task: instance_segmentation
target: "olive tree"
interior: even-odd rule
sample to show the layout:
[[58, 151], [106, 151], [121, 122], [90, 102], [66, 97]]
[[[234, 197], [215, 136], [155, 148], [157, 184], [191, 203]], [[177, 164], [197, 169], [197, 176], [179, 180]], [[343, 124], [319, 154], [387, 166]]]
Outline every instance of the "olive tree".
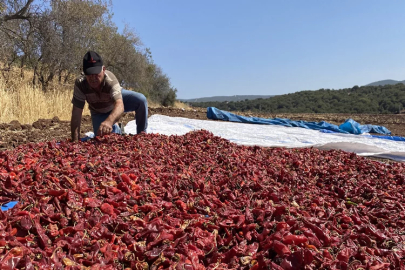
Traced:
[[35, 43], [37, 47], [33, 52], [35, 61], [34, 62], [34, 84], [36, 79], [40, 82], [45, 92], [50, 82], [52, 82], [57, 75], [59, 82], [67, 82], [70, 75], [79, 73], [82, 64], [81, 59], [87, 49], [94, 47], [98, 44], [99, 36], [101, 34], [98, 30], [102, 28], [109, 16], [108, 9], [108, 3], [104, 1], [58, 0], [52, 0], [48, 9], [44, 11], [35, 24], [36, 28]]
[[81, 73], [82, 67], [82, 58], [86, 51], [91, 50], [99, 52], [103, 57], [105, 66], [116, 75], [123, 87], [144, 93], [147, 97], [166, 106], [174, 103], [177, 90], [171, 86], [169, 77], [153, 62], [152, 55], [149, 49], [143, 47], [140, 39], [134, 31], [127, 26], [121, 33], [112, 21], [111, 4], [111, 0], [45, 0], [34, 6], [33, 0], [0, 0], [0, 55], [1, 71], [7, 72], [12, 65], [19, 65], [21, 71], [25, 68], [30, 68], [33, 72], [32, 84], [41, 84], [43, 90], [47, 91], [51, 83], [71, 83], [75, 77]]

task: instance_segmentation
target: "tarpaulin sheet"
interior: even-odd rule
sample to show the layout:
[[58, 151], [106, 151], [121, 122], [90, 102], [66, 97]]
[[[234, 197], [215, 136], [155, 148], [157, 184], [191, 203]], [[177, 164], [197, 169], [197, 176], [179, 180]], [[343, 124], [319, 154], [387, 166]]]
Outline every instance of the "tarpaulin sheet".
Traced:
[[282, 118], [268, 118], [270, 119], [255, 117], [249, 117], [237, 115], [226, 111], [220, 110], [214, 107], [207, 107], [207, 119], [244, 123], [258, 124], [273, 125], [280, 125], [288, 127], [299, 127], [308, 129], [319, 130], [327, 130], [335, 132], [355, 134], [371, 133], [375, 133], [387, 135], [390, 135], [391, 133], [388, 129], [382, 126], [372, 125], [361, 125], [352, 119], [347, 119], [344, 123], [339, 126], [324, 121], [318, 122], [312, 122], [300, 120], [298, 121]]
[[[362, 156], [372, 156], [392, 159], [399, 161], [405, 161], [405, 142], [377, 138], [367, 135], [358, 135], [339, 133], [322, 133], [316, 130], [284, 126], [251, 124], [206, 120], [200, 120], [177, 117], [172, 117], [154, 114], [149, 119], [147, 133], [154, 133], [166, 135], [183, 135], [189, 132], [197, 130], [207, 130], [211, 132], [215, 135], [227, 139], [232, 142], [242, 145], [255, 145], [269, 147], [282, 147], [291, 148], [314, 147], [321, 149], [340, 149], [345, 151], [352, 152]], [[128, 134], [136, 134], [136, 125], [135, 121], [130, 121], [124, 128], [124, 132]]]

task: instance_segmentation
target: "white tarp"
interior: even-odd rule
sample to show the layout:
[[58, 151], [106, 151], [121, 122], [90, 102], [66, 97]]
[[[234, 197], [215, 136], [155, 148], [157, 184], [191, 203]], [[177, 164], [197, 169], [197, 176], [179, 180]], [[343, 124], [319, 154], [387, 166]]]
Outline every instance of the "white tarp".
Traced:
[[[394, 141], [369, 137], [362, 135], [352, 135], [336, 133], [322, 133], [318, 131], [301, 128], [270, 125], [246, 124], [229, 122], [206, 120], [199, 120], [184, 118], [159, 115], [152, 115], [148, 120], [148, 127], [147, 132], [168, 135], [183, 135], [191, 131], [204, 129], [210, 131], [215, 135], [229, 140], [237, 144], [246, 145], [255, 145], [269, 147], [285, 147], [290, 148], [313, 147], [321, 149], [339, 149], [365, 156], [373, 156], [392, 159], [399, 161], [405, 161], [405, 142]], [[135, 121], [130, 121], [125, 127], [124, 131], [128, 134], [136, 134], [136, 126]]]

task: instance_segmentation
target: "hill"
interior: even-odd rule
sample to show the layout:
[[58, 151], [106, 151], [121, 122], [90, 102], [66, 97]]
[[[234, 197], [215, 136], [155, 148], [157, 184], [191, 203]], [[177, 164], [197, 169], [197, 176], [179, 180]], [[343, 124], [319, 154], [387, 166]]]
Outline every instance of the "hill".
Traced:
[[[235, 95], [231, 96], [218, 96], [206, 97], [190, 99], [178, 99], [179, 101], [184, 102], [190, 103], [207, 102], [233, 102], [249, 100], [260, 99], [265, 99], [270, 98], [276, 96], [274, 95]], [[394, 85], [400, 83], [401, 83], [405, 84], [405, 80], [401, 81], [386, 79], [388, 80], [382, 80], [378, 81], [365, 85], [366, 86], [375, 86]]]
[[351, 88], [342, 89], [338, 90], [324, 89], [313, 91], [302, 91], [283, 95], [279, 95], [264, 99], [247, 100], [232, 102], [190, 102], [189, 104], [194, 107], [215, 107], [222, 110], [230, 111], [272, 113], [356, 113], [391, 114], [401, 112], [405, 106], [405, 85], [400, 83], [395, 85], [373, 86], [355, 86]]
[[389, 85], [394, 85], [400, 83], [405, 84], [405, 80], [401, 81], [393, 80], [387, 79], [389, 80], [382, 80], [375, 82], [365, 85], [366, 86], [378, 86], [382, 85], [380, 86]]
[[234, 95], [232, 96], [220, 96], [206, 97], [191, 99], [178, 99], [179, 101], [186, 102], [228, 102], [233, 101], [233, 102], [237, 101], [252, 100], [262, 98], [264, 99], [269, 98], [275, 96], [273, 95]]

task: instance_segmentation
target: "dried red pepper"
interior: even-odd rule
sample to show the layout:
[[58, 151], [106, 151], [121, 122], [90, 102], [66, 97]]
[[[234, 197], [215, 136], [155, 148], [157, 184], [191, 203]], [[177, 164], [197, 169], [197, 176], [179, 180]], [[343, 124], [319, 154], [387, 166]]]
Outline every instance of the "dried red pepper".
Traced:
[[83, 267], [110, 269], [264, 269], [270, 266], [274, 269], [341, 269], [345, 268], [386, 269], [404, 269], [405, 214], [404, 183], [405, 166], [401, 163], [384, 164], [341, 151], [323, 151], [315, 149], [288, 149], [239, 146], [204, 131], [199, 131], [180, 136], [166, 136], [154, 134], [131, 136], [108, 135], [86, 143], [54, 142], [23, 145], [11, 151], [0, 152], [0, 186], [2, 190], [1, 203], [18, 200], [20, 204], [5, 212], [0, 212], [0, 261], [2, 268], [56, 268], [77, 269]]

